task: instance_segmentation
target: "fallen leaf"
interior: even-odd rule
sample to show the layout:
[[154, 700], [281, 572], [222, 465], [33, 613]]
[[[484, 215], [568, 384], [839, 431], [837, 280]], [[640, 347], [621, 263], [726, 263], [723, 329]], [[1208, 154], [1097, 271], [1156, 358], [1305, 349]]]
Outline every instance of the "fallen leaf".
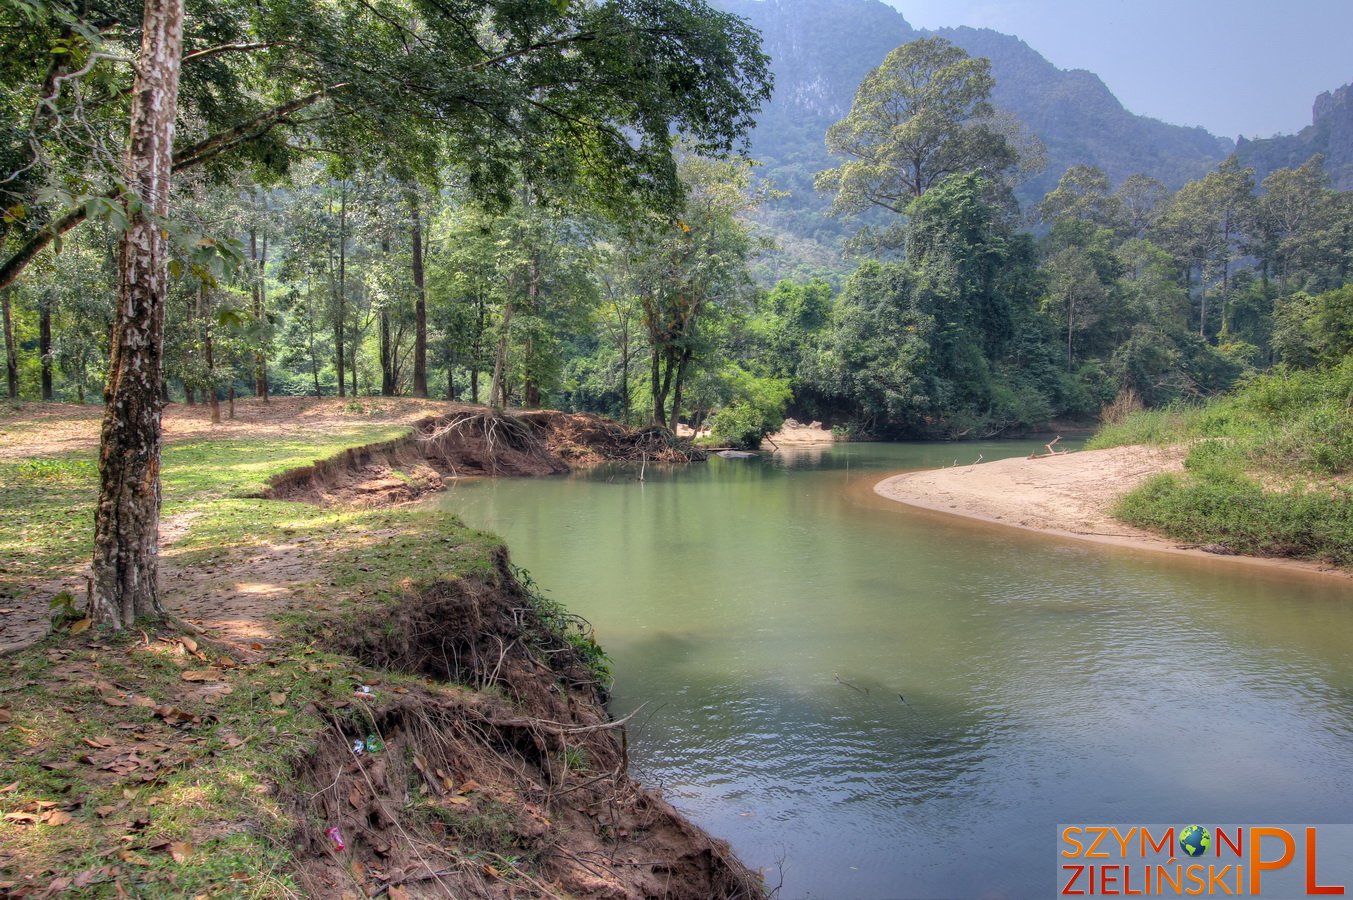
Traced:
[[17, 789], [20, 783], [16, 781], [11, 783], [0, 788], [0, 793], [8, 793], [13, 791]]
[[12, 721], [12, 713], [10, 709], [6, 708], [0, 708], [0, 724], [4, 724]]
[[88, 629], [92, 624], [92, 618], [86, 617], [75, 622], [71, 625], [69, 630], [72, 635], [79, 634]]
[[194, 849], [191, 843], [185, 842], [172, 842], [169, 847], [169, 852], [172, 859], [176, 862], [181, 864], [185, 862], [193, 855]]
[[125, 707], [130, 706], [128, 702], [113, 695], [103, 695], [102, 698], [104, 703], [110, 706], [117, 707]]
[[97, 816], [103, 819], [120, 808], [118, 805], [104, 805], [102, 806], [96, 807], [95, 811]]
[[183, 672], [180, 676], [182, 680], [190, 682], [212, 682], [220, 680], [220, 672], [212, 669], [205, 670], [188, 670]]
[[106, 738], [83, 738], [84, 742], [89, 746], [98, 749], [106, 749], [114, 746], [114, 742], [110, 739]]
[[184, 636], [179, 639], [180, 642], [188, 652], [196, 652], [198, 649], [198, 645], [196, 641], [190, 637]]
[[469, 793], [475, 790], [481, 789], [483, 787], [479, 783], [473, 780], [469, 780], [462, 784], [459, 790], [459, 793], [464, 794]]
[[398, 885], [391, 885], [387, 893], [390, 900], [409, 900], [409, 893], [405, 887]]
[[455, 805], [471, 805], [471, 800], [465, 796], [455, 795], [445, 798], [446, 802]]
[[131, 864], [142, 866], [149, 866], [150, 864], [148, 860], [136, 853], [128, 850], [123, 850], [118, 852], [118, 857], [124, 862]]
[[176, 707], [166, 705], [155, 708], [154, 715], [162, 719], [171, 726], [185, 726], [189, 727], [201, 724], [201, 718]]
[[5, 814], [2, 818], [6, 820], [22, 822], [37, 822], [40, 817], [33, 813], [19, 811], [15, 811]]
[[45, 818], [46, 824], [53, 826], [59, 826], [67, 824], [74, 819], [70, 814], [60, 810], [53, 810], [46, 814]]
[[269, 697], [273, 706], [280, 706], [284, 704], [287, 698], [287, 694], [283, 692], [270, 692]]

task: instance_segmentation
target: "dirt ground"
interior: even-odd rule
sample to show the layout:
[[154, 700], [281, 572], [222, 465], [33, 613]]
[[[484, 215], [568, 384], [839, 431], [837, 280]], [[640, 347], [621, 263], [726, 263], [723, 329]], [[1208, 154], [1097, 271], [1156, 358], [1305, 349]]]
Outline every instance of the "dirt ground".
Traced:
[[[242, 653], [271, 637], [271, 618], [302, 600], [319, 577], [306, 540], [251, 548], [246, 556], [207, 566], [184, 565], [175, 544], [185, 534], [195, 514], [188, 512], [161, 520], [161, 598], [168, 610]], [[262, 440], [342, 432], [369, 421], [410, 424], [431, 415], [473, 408], [462, 404], [406, 399], [362, 398], [358, 401], [287, 397], [262, 402], [252, 398], [235, 401], [235, 419], [226, 419], [227, 404], [221, 406], [223, 422], [212, 425], [208, 406], [169, 404], [162, 417], [166, 444], [192, 440], [227, 440], [246, 436]], [[54, 404], [25, 404], [18, 413], [5, 409], [0, 414], [0, 458], [25, 459], [82, 451], [97, 453], [102, 407]], [[65, 589], [83, 603], [88, 572], [87, 566], [38, 586], [26, 598], [8, 603], [0, 611], [0, 651], [25, 646], [47, 634], [50, 621], [49, 599]]]
[[[239, 438], [244, 434], [261, 439], [306, 436], [350, 429], [364, 419], [395, 424], [410, 424], [426, 416], [476, 408], [462, 404], [406, 398], [393, 399], [364, 397], [356, 400], [334, 398], [282, 397], [263, 402], [252, 398], [235, 400], [235, 417], [229, 420], [227, 404], [221, 403], [222, 423], [211, 424], [209, 406], [172, 403], [165, 407], [162, 420], [164, 442]], [[103, 406], [25, 403], [19, 412], [0, 407], [0, 458], [13, 459], [97, 449]]]
[[[1204, 548], [1186, 544], [1117, 522], [1109, 512], [1116, 500], [1156, 474], [1182, 470], [1185, 449], [1132, 446], [1090, 451], [1068, 452], [1034, 458], [1017, 458], [889, 476], [875, 486], [875, 492], [888, 499], [913, 506], [1056, 535], [1147, 550], [1219, 558]], [[1331, 568], [1301, 561], [1230, 556], [1237, 563], [1334, 574], [1347, 574]]]

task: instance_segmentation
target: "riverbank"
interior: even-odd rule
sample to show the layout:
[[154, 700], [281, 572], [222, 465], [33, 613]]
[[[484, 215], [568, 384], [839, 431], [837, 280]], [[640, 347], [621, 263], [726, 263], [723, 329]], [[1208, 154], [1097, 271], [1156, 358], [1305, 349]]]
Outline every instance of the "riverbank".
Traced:
[[882, 497], [907, 505], [1062, 537], [1138, 549], [1216, 559], [1222, 556], [1241, 564], [1348, 577], [1348, 573], [1334, 567], [1299, 560], [1239, 556], [1217, 547], [1185, 543], [1119, 522], [1109, 512], [1119, 499], [1154, 476], [1183, 470], [1184, 448], [1128, 446], [1100, 450], [1070, 452], [1026, 458], [1017, 458], [894, 475], [879, 482], [873, 490]]
[[[470, 468], [493, 472], [497, 450], [543, 460], [567, 453], [625, 453], [619, 425], [535, 412], [505, 422], [465, 406], [364, 398], [361, 402], [280, 400], [236, 403], [236, 420], [212, 427], [201, 408], [172, 407], [166, 415], [161, 601], [192, 628], [103, 635], [80, 618], [98, 427], [97, 410], [49, 407], [6, 409], [0, 419], [0, 499], [11, 514], [1, 526], [3, 626], [10, 643], [27, 644], [0, 659], [0, 894], [40, 896], [75, 890], [149, 896], [618, 896], [732, 897], [759, 894], [760, 882], [726, 848], [628, 777], [628, 741], [604, 709], [606, 662], [585, 625], [545, 598], [511, 565], [500, 541], [434, 509], [398, 502]], [[461, 427], [432, 442], [437, 422]], [[53, 611], [59, 628], [43, 638]]]

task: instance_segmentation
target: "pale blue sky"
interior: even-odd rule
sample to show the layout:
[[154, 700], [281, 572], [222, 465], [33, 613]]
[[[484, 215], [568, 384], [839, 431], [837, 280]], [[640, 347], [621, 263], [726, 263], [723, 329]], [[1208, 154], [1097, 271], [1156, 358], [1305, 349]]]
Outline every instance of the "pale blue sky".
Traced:
[[1309, 124], [1311, 104], [1317, 94], [1353, 81], [1353, 0], [1061, 0], [884, 0], [900, 10], [914, 27], [934, 28], [966, 25], [989, 28], [1018, 36], [1060, 68], [1084, 68], [1096, 73], [1130, 111], [1182, 125], [1201, 125], [1221, 137], [1265, 137], [1277, 133], [1292, 133]]

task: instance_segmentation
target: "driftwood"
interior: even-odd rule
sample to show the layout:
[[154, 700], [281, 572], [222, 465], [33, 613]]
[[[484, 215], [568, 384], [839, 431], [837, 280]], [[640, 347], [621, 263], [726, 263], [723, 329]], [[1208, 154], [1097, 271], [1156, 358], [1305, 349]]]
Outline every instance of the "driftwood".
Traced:
[[1057, 455], [1063, 455], [1070, 451], [1061, 450], [1061, 451], [1055, 449], [1055, 445], [1061, 440], [1061, 436], [1057, 435], [1053, 440], [1045, 445], [1047, 452], [1043, 454], [1032, 453], [1026, 458], [1031, 459], [1039, 459]]

